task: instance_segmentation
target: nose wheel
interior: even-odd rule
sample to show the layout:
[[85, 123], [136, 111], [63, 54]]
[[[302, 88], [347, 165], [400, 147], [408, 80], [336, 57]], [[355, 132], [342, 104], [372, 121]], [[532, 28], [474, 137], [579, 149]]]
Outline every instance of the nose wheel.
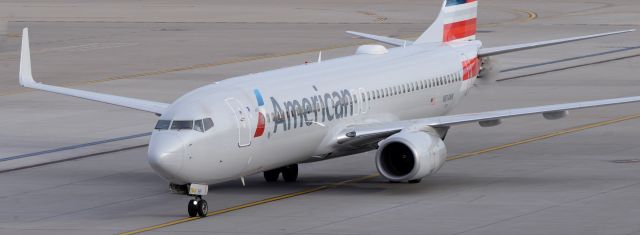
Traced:
[[195, 217], [197, 216], [202, 217], [206, 217], [208, 213], [208, 205], [206, 201], [207, 200], [202, 199], [202, 197], [198, 195], [193, 199], [189, 201], [188, 206], [188, 213], [190, 217]]

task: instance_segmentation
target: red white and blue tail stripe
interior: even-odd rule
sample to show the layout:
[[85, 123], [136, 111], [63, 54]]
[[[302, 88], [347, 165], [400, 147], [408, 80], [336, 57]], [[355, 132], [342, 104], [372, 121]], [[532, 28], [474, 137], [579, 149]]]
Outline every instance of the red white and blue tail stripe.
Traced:
[[477, 22], [477, 8], [478, 4], [477, 0], [444, 0], [442, 8], [438, 16], [434, 22], [414, 43], [433, 43], [442, 42], [465, 41], [474, 40], [476, 36]]

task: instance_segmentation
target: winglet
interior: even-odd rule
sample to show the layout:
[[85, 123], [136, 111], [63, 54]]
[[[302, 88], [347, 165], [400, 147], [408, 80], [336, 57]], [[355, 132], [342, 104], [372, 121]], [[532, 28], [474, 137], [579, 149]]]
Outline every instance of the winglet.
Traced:
[[28, 28], [24, 27], [22, 35], [22, 42], [20, 62], [19, 81], [22, 86], [27, 87], [31, 85], [35, 84], [32, 74], [30, 54], [29, 36], [28, 32]]

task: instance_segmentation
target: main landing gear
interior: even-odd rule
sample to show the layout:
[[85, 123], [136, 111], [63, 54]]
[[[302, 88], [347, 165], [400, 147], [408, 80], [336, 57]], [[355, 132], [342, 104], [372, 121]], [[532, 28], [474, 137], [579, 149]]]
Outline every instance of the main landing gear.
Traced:
[[267, 182], [276, 182], [278, 179], [281, 173], [285, 182], [294, 182], [297, 180], [298, 174], [298, 164], [294, 164], [286, 166], [282, 167], [271, 170], [266, 171], [263, 173], [264, 177]]

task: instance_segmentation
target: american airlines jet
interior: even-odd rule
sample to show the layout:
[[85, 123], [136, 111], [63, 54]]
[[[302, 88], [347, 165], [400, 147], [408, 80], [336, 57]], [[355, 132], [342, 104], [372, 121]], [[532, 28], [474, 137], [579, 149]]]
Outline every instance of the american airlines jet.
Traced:
[[540, 114], [547, 119], [557, 119], [565, 116], [569, 110], [640, 101], [640, 96], [560, 104], [457, 115], [446, 115], [467, 93], [475, 83], [492, 81], [490, 56], [523, 50], [634, 31], [630, 30], [530, 43], [488, 48], [483, 47], [481, 41], [476, 40], [477, 0], [444, 0], [439, 15], [430, 27], [414, 41], [410, 41], [355, 32], [348, 33], [395, 46], [389, 49], [381, 45], [363, 45], [357, 48], [355, 55], [313, 63], [231, 78], [190, 91], [170, 104], [47, 85], [35, 82], [32, 76], [28, 29], [23, 30], [19, 80], [22, 86], [130, 108], [158, 115], [159, 119], [151, 136], [148, 151], [148, 162], [157, 173], [169, 181], [171, 190], [194, 197], [188, 204], [188, 215], [193, 216], [207, 216], [207, 202], [201, 197], [207, 194], [209, 185], [240, 178], [263, 171], [265, 181], [272, 182], [282, 177], [287, 182], [297, 181], [298, 164], [331, 159], [376, 149], [375, 163], [381, 176], [393, 182], [419, 183], [422, 178], [438, 171], [445, 161], [447, 150], [443, 141], [450, 126], [476, 122], [485, 127], [498, 125], [501, 119], [525, 115]]

